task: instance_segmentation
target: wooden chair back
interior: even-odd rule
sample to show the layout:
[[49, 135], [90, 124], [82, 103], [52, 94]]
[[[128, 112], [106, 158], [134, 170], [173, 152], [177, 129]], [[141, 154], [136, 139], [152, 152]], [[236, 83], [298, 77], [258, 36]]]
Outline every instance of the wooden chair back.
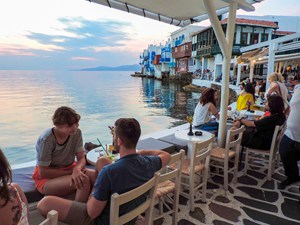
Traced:
[[[110, 214], [110, 225], [121, 225], [126, 223], [132, 220], [137, 217], [142, 213], [145, 212], [145, 224], [148, 225], [152, 224], [152, 219], [153, 211], [155, 200], [155, 193], [158, 185], [159, 179], [160, 174], [157, 172], [151, 179], [144, 184], [132, 190], [125, 193], [121, 194], [114, 193], [111, 197]], [[145, 194], [148, 195], [146, 201], [141, 204], [134, 209], [122, 215], [119, 215], [120, 206], [133, 200]]]
[[55, 210], [51, 210], [49, 213], [48, 211], [47, 218], [43, 221], [38, 225], [57, 225], [58, 221], [58, 212]]

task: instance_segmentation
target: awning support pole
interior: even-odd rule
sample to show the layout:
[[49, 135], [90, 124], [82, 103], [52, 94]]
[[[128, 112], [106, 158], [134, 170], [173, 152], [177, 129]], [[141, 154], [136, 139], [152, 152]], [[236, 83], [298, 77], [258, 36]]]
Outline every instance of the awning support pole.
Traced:
[[269, 88], [270, 84], [268, 80], [269, 76], [270, 75], [274, 72], [275, 62], [275, 51], [278, 45], [277, 43], [270, 43], [269, 48], [268, 66], [267, 78], [266, 87], [266, 91]]
[[223, 55], [222, 78], [221, 97], [220, 114], [218, 136], [218, 144], [221, 148], [225, 146], [226, 134], [227, 109], [228, 105], [229, 95], [229, 79], [230, 65], [232, 53], [232, 48], [233, 40], [235, 25], [236, 14], [238, 3], [233, 0], [230, 4], [229, 15], [227, 23], [227, 27], [226, 38], [216, 13], [216, 11], [212, 1], [208, 0], [203, 0], [203, 2], [215, 33]]

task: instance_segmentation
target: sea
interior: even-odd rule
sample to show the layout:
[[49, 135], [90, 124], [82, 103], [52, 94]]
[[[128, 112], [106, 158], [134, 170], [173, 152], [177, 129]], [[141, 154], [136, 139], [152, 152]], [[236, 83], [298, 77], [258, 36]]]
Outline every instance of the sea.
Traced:
[[0, 70], [0, 146], [12, 166], [34, 161], [36, 156], [35, 143], [40, 134], [46, 129], [53, 126], [51, 118], [54, 112], [59, 106], [68, 106], [74, 108], [81, 116], [79, 127], [83, 131], [83, 143], [90, 142], [97, 144], [97, 138], [103, 143], [112, 143], [112, 138], [108, 126], [114, 125], [115, 120], [122, 117], [134, 117], [141, 123], [142, 135], [172, 127], [181, 123], [188, 115], [192, 115], [195, 106], [200, 96], [198, 93], [185, 92], [180, 84], [167, 81], [163, 82], [154, 79], [131, 77], [132, 71], [61, 71]]

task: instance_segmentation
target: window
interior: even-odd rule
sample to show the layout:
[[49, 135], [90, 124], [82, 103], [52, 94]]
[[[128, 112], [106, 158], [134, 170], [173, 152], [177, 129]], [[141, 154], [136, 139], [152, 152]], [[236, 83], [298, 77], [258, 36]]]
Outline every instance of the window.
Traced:
[[261, 34], [261, 42], [267, 41], [268, 39], [268, 34]]
[[241, 35], [241, 45], [247, 45], [247, 41], [248, 33], [244, 33], [244, 31]]
[[249, 44], [257, 44], [259, 40], [258, 40], [259, 38], [259, 34], [257, 33], [251, 33], [251, 38], [250, 36], [251, 43]]

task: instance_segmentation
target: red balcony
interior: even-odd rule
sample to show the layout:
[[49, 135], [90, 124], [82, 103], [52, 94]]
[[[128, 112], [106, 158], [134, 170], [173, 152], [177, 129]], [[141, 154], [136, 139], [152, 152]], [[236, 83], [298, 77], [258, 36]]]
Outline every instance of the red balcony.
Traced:
[[175, 47], [172, 48], [172, 54], [173, 58], [177, 59], [180, 58], [186, 57], [190, 57], [192, 52], [192, 43], [190, 42], [188, 43], [186, 43], [179, 46]]
[[160, 62], [161, 55], [155, 55], [155, 57], [153, 61], [152, 62], [153, 66], [154, 65], [162, 64]]

